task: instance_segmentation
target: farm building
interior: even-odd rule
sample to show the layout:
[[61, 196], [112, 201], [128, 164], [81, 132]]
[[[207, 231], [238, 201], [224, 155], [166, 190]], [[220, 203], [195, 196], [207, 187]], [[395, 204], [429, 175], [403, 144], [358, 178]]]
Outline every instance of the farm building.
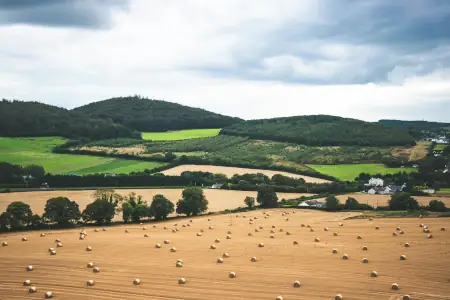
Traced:
[[316, 200], [306, 200], [298, 205], [298, 207], [319, 207], [324, 208], [326, 207], [326, 203], [325, 202], [321, 202]]

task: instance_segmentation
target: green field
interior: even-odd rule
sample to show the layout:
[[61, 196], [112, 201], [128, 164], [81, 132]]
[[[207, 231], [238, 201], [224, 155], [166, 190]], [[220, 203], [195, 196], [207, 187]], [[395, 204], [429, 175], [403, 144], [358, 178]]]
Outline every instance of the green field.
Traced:
[[143, 132], [141, 137], [145, 140], [159, 141], [178, 140], [182, 140], [200, 138], [216, 136], [218, 135], [221, 129], [195, 129], [175, 131], [165, 132]]
[[449, 144], [436, 144], [433, 149], [433, 150], [440, 151], [444, 150], [445, 148], [449, 146]]
[[14, 164], [25, 165], [35, 164], [43, 166], [47, 172], [54, 174], [67, 174], [69, 173], [81, 175], [97, 173], [129, 173], [133, 171], [142, 171], [146, 169], [151, 169], [163, 165], [163, 163], [155, 162], [149, 162], [134, 160], [129, 160], [81, 155], [61, 154], [56, 154], [51, 152], [52, 148], [65, 142], [64, 138], [54, 137], [20, 138], [0, 138], [0, 162], [6, 162]]
[[391, 174], [401, 172], [413, 172], [417, 169], [411, 168], [389, 168], [382, 164], [342, 164], [340, 165], [307, 165], [311, 168], [321, 173], [333, 176], [341, 180], [348, 180], [353, 181], [359, 174], [363, 172], [375, 175], [376, 174]]
[[435, 193], [439, 194], [450, 194], [450, 188], [440, 188], [440, 190]]

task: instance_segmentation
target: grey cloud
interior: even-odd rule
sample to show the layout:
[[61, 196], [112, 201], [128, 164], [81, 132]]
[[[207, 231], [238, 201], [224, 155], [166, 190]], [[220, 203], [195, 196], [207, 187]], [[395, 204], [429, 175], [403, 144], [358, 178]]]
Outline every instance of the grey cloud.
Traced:
[[0, 25], [17, 24], [24, 24], [54, 27], [69, 27], [92, 28], [102, 28], [109, 27], [111, 22], [110, 18], [112, 9], [127, 9], [128, 5], [128, 0], [41, 0], [37, 1], [31, 0], [0, 0]]

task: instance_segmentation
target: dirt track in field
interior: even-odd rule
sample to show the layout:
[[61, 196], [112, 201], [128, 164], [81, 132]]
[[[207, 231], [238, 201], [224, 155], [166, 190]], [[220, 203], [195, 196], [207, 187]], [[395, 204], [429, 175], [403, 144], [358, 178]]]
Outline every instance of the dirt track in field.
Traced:
[[231, 177], [236, 174], [242, 175], [247, 173], [250, 174], [262, 173], [269, 177], [271, 177], [276, 174], [280, 174], [286, 176], [296, 178], [303, 178], [306, 182], [319, 183], [324, 183], [329, 182], [328, 180], [286, 172], [269, 170], [255, 169], [242, 168], [234, 167], [214, 166], [208, 165], [182, 165], [161, 172], [166, 175], [170, 175], [179, 176], [182, 172], [189, 171], [199, 171], [215, 173], [220, 173], [224, 174], [229, 177]]
[[[357, 194], [348, 194], [344, 195], [340, 195], [336, 196], [340, 201], [341, 203], [345, 203], [348, 197], [354, 197], [358, 202], [367, 204], [373, 206], [388, 206], [388, 202], [392, 197], [389, 195], [379, 195]], [[422, 205], [428, 205], [431, 200], [439, 200], [443, 202], [447, 207], [450, 207], [450, 197], [425, 196], [412, 196]], [[325, 199], [319, 199], [323, 201]]]
[[[86, 240], [78, 240], [80, 229], [54, 231], [41, 238], [39, 231], [1, 236], [0, 241], [7, 241], [10, 245], [0, 248], [0, 300], [44, 299], [44, 291], [52, 291], [56, 299], [66, 300], [81, 299], [99, 300], [122, 299], [134, 300], [163, 299], [184, 299], [188, 300], [217, 299], [240, 299], [273, 300], [280, 295], [286, 300], [312, 300], [333, 299], [336, 294], [342, 294], [345, 300], [401, 299], [402, 295], [409, 294], [413, 300], [438, 300], [449, 299], [450, 293], [449, 277], [450, 253], [450, 219], [397, 219], [351, 220], [343, 221], [351, 213], [328, 213], [313, 211], [296, 211], [294, 215], [290, 209], [289, 222], [281, 214], [282, 210], [272, 210], [267, 220], [260, 211], [245, 214], [213, 216], [209, 222], [206, 217], [194, 218], [189, 228], [181, 226], [189, 223], [188, 219], [177, 220], [180, 231], [176, 233], [170, 232], [176, 222], [156, 223], [156, 229], [149, 223], [145, 232], [139, 225], [109, 227], [106, 231], [95, 232], [93, 227], [86, 228], [88, 234]], [[22, 283], [28, 279], [37, 287], [37, 294], [28, 294]], [[65, 247], [57, 248], [55, 257], [48, 254], [48, 247], [55, 247], [55, 238], [60, 238]], [[419, 227], [419, 223], [426, 223], [435, 237], [429, 240]], [[86, 265], [91, 261], [100, 268], [100, 273], [94, 274]], [[224, 251], [230, 254], [223, 264], [215, 263]], [[391, 235], [398, 225], [406, 234], [395, 236]], [[179, 269], [174, 265], [179, 257], [185, 264]], [[301, 288], [295, 288], [291, 285], [295, 279], [301, 282]], [[400, 291], [391, 290], [392, 282], [400, 285]], [[95, 281], [94, 287], [86, 287], [86, 281], [91, 279]], [[275, 228], [274, 239], [269, 238], [272, 224]], [[186, 278], [186, 285], [177, 284], [180, 277]], [[141, 279], [141, 286], [132, 285], [135, 278]], [[34, 266], [34, 271], [28, 273], [25, 269], [30, 264]], [[370, 273], [374, 270], [378, 272], [378, 278], [371, 278]], [[228, 277], [229, 272], [236, 272], [237, 277], [232, 279]], [[260, 225], [265, 226], [259, 233], [253, 230]], [[368, 265], [360, 262], [365, 256], [369, 259]], [[256, 217], [253, 225], [249, 225], [249, 217]], [[21, 242], [22, 234], [28, 237], [28, 242]], [[407, 260], [400, 262], [399, 255], [406, 255]], [[342, 260], [343, 253], [349, 254], [349, 260]], [[315, 232], [301, 225], [311, 224]], [[92, 252], [84, 251], [87, 245], [92, 246]], [[217, 249], [211, 251], [210, 244], [216, 244]], [[368, 245], [368, 251], [362, 251], [362, 245]], [[170, 247], [176, 247], [177, 253], [170, 252]], [[230, 229], [232, 239], [225, 239]], [[171, 240], [169, 245], [162, 244], [165, 239]], [[160, 249], [154, 248], [156, 243], [163, 245]], [[332, 254], [332, 248], [338, 249], [338, 254]], [[203, 236], [195, 235], [204, 228]], [[407, 249], [403, 245], [408, 241], [411, 246]], [[265, 244], [264, 248], [257, 247], [260, 242]], [[448, 231], [440, 231], [440, 227], [446, 227]], [[321, 242], [314, 242], [315, 237], [319, 237]], [[257, 262], [249, 261], [255, 255]], [[298, 245], [293, 245], [294, 240], [298, 240]], [[211, 230], [207, 228], [211, 225], [215, 227]], [[338, 236], [333, 236], [333, 232], [338, 232]], [[342, 221], [344, 227], [337, 225]], [[146, 232], [150, 237], [143, 237]]]
[[[7, 207], [11, 202], [18, 201], [22, 201], [30, 205], [34, 213], [42, 214], [47, 200], [51, 198], [60, 196], [67, 197], [71, 200], [75, 201], [79, 204], [81, 212], [90, 203], [94, 201], [91, 196], [94, 190], [65, 191], [46, 191], [26, 192], [6, 193], [0, 194], [0, 212], [5, 211]], [[244, 201], [246, 196], [256, 197], [257, 192], [253, 191], [232, 191], [226, 190], [204, 189], [204, 194], [209, 202], [208, 211], [215, 212], [245, 206]], [[182, 189], [119, 189], [115, 191], [123, 195], [127, 195], [131, 192], [135, 192], [138, 195], [142, 195], [144, 199], [150, 204], [154, 195], [158, 194], [162, 194], [175, 204], [181, 197]], [[286, 193], [277, 193], [279, 199], [289, 199], [312, 195], [313, 194]]]

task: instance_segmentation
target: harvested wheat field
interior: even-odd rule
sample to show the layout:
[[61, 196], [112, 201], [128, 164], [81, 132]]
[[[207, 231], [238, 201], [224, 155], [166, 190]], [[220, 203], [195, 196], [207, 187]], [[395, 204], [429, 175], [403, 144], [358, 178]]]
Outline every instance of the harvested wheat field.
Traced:
[[161, 172], [166, 175], [178, 176], [182, 173], [186, 171], [198, 171], [216, 173], [220, 173], [224, 174], [229, 177], [231, 177], [236, 174], [242, 175], [243, 174], [251, 174], [262, 173], [269, 177], [271, 177], [276, 174], [296, 178], [303, 178], [306, 182], [317, 183], [325, 183], [330, 181], [324, 179], [301, 175], [296, 174], [287, 172], [277, 171], [258, 169], [254, 169], [234, 167], [215, 166], [207, 165], [182, 165]]
[[[21, 201], [30, 205], [33, 212], [42, 214], [47, 200], [51, 198], [61, 196], [77, 202], [82, 210], [90, 203], [94, 200], [90, 197], [95, 190], [79, 190], [65, 191], [62, 190], [58, 191], [42, 191], [30, 192], [0, 193], [0, 211], [6, 211], [7, 206], [12, 202], [17, 201]], [[256, 197], [257, 192], [253, 191], [240, 191], [209, 189], [204, 189], [204, 194], [209, 202], [208, 211], [213, 212], [221, 211], [227, 209], [232, 209], [245, 206], [244, 201], [246, 196]], [[150, 203], [154, 195], [158, 194], [162, 194], [175, 204], [181, 197], [182, 189], [118, 189], [116, 192], [123, 195], [127, 195], [131, 192], [134, 192], [138, 195], [142, 195], [144, 200]], [[298, 198], [302, 196], [310, 196], [314, 194], [288, 193], [277, 193], [279, 199], [289, 199]]]
[[[344, 204], [348, 197], [355, 198], [358, 202], [367, 204], [373, 206], [388, 206], [388, 202], [391, 198], [391, 195], [378, 195], [360, 194], [354, 193], [356, 194], [352, 194], [340, 195], [336, 196], [340, 202]], [[431, 200], [439, 200], [443, 202], [447, 207], [450, 206], [450, 197], [423, 196], [413, 196], [413, 198], [417, 200], [421, 205], [428, 205]], [[325, 199], [320, 199], [323, 200]]]
[[[104, 231], [88, 227], [85, 240], [79, 240], [80, 229], [48, 232], [41, 238], [41, 232], [27, 232], [1, 236], [0, 241], [9, 243], [0, 249], [0, 299], [44, 299], [44, 292], [51, 291], [55, 299], [67, 300], [80, 299], [104, 300], [117, 299], [186, 299], [190, 300], [213, 299], [276, 299], [333, 300], [338, 293], [346, 300], [410, 299], [402, 296], [409, 295], [412, 300], [437, 300], [450, 299], [449, 269], [450, 259], [450, 219], [383, 219], [343, 220], [358, 213], [330, 213], [301, 210], [294, 211], [278, 209], [239, 214], [201, 217], [158, 223], [155, 228], [147, 224], [146, 237], [140, 225], [128, 225], [109, 227]], [[430, 239], [418, 223], [425, 223], [433, 235]], [[29, 293], [24, 283], [36, 288], [36, 293]], [[60, 240], [64, 247], [56, 248], [55, 239]], [[404, 233], [393, 237], [398, 226]], [[54, 256], [49, 253], [49, 247], [55, 247]], [[173, 227], [179, 227], [179, 231], [171, 232]], [[29, 241], [20, 240], [25, 235]], [[266, 219], [262, 212], [270, 214]], [[248, 224], [251, 217], [254, 224]], [[190, 223], [189, 227], [181, 226]]]

